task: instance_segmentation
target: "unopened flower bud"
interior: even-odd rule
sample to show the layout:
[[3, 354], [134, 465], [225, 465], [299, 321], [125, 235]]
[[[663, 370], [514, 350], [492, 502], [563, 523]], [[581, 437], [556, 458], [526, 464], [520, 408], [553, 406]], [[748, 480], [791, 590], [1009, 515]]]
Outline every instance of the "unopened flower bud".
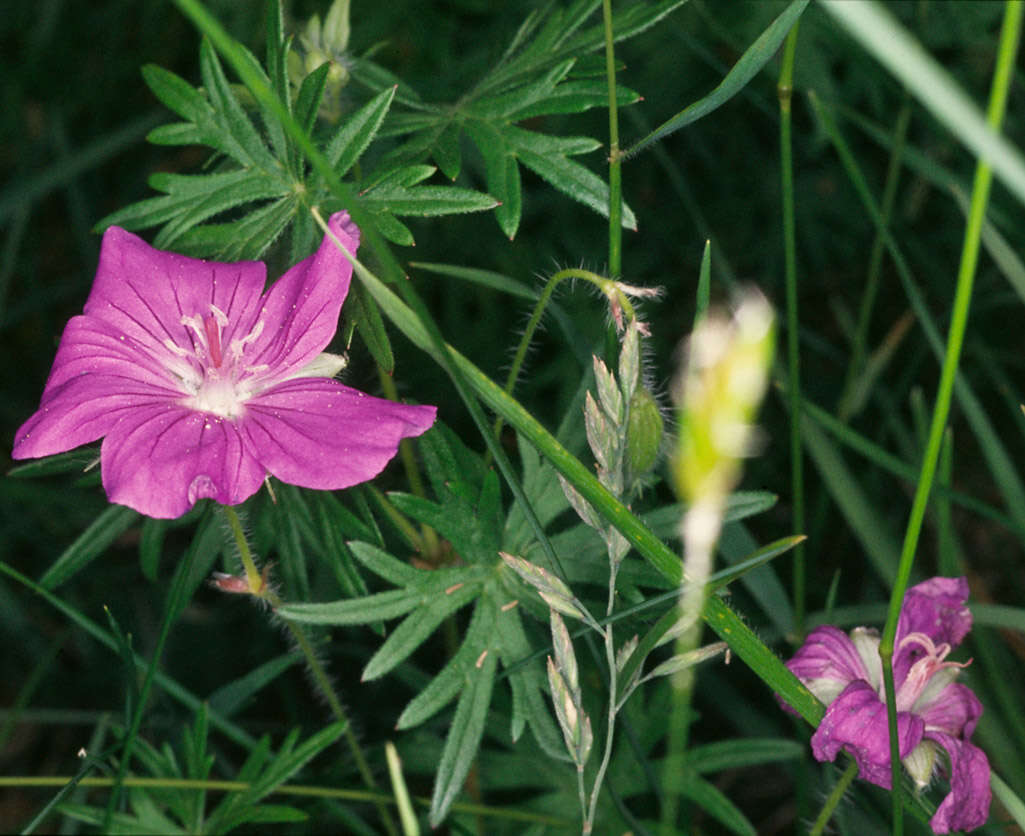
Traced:
[[651, 394], [643, 385], [636, 389], [630, 402], [626, 441], [626, 461], [631, 480], [649, 471], [656, 462], [663, 437], [664, 423], [657, 403]]

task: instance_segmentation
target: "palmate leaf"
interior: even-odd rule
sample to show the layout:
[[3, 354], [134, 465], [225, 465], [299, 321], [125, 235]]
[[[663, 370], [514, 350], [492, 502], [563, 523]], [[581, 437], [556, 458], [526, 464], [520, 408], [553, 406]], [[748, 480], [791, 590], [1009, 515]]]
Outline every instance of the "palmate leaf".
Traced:
[[319, 604], [292, 604], [277, 609], [280, 616], [310, 623], [348, 625], [404, 617], [365, 666], [364, 680], [386, 675], [428, 640], [442, 621], [468, 606], [473, 608], [459, 648], [431, 681], [412, 698], [398, 718], [397, 727], [406, 730], [429, 720], [456, 700], [457, 704], [442, 753], [432, 799], [431, 822], [440, 823], [461, 789], [481, 742], [499, 662], [507, 669], [513, 704], [511, 735], [516, 741], [528, 726], [543, 749], [565, 760], [558, 732], [547, 708], [544, 678], [538, 661], [523, 663], [532, 653], [515, 595], [524, 590], [499, 558], [504, 515], [497, 476], [446, 427], [439, 425], [420, 438], [424, 464], [435, 500], [401, 493], [388, 496], [397, 509], [417, 521], [431, 526], [448, 541], [460, 564], [427, 570], [414, 567], [369, 542], [349, 542], [349, 550], [364, 567], [396, 587], [373, 595]]
[[[146, 66], [142, 75], [160, 100], [188, 122], [156, 129], [149, 139], [162, 144], [203, 144], [224, 155], [218, 172], [199, 175], [156, 174], [149, 183], [165, 195], [140, 201], [102, 219], [97, 226], [99, 230], [115, 224], [134, 230], [163, 224], [154, 242], [157, 247], [172, 248], [194, 255], [224, 259], [258, 258], [281, 234], [300, 207], [301, 184], [269, 147], [236, 96], [212, 47], [204, 40], [200, 57], [203, 89], [195, 88], [179, 76], [156, 66]], [[227, 223], [200, 226], [205, 221], [228, 212], [243, 213], [241, 217]], [[275, 132], [270, 132], [272, 147], [281, 144]]]
[[[144, 79], [159, 99], [185, 121], [159, 127], [148, 136], [156, 144], [205, 145], [214, 151], [215, 171], [198, 175], [158, 174], [151, 179], [151, 186], [165, 194], [138, 202], [104, 218], [96, 227], [101, 230], [115, 223], [131, 230], [162, 226], [154, 245], [201, 257], [231, 260], [260, 257], [293, 223], [292, 261], [308, 256], [316, 240], [308, 214], [309, 207], [341, 208], [320, 176], [308, 169], [296, 141], [287, 134], [266, 101], [240, 86], [230, 84], [214, 48], [205, 40], [200, 51], [201, 88], [167, 70], [151, 65], [143, 68]], [[414, 236], [394, 215], [434, 216], [491, 209], [499, 204], [494, 198], [468, 189], [433, 185], [414, 187], [436, 169], [422, 175], [423, 166], [389, 165], [387, 184], [380, 178], [353, 185], [386, 239], [411, 246]], [[274, 91], [302, 129], [319, 141], [316, 123], [331, 66], [324, 63], [300, 81], [294, 102], [285, 69], [291, 42], [282, 32], [280, 3], [268, 3], [267, 72], [247, 49], [238, 44], [238, 54], [252, 74]], [[371, 145], [395, 97], [410, 103], [394, 82], [340, 123], [324, 140], [324, 154], [340, 176], [348, 175]], [[375, 359], [386, 360], [390, 351], [381, 340], [381, 328], [370, 336]]]
[[[454, 180], [462, 170], [461, 136], [465, 134], [481, 154], [487, 191], [498, 201], [493, 207], [501, 230], [511, 239], [516, 235], [522, 215], [521, 165], [573, 199], [607, 216], [609, 209], [609, 192], [605, 182], [587, 167], [569, 158], [597, 150], [602, 143], [586, 138], [561, 139], [523, 128], [518, 124], [538, 117], [582, 112], [609, 103], [602, 67], [589, 61], [575, 74], [578, 60], [604, 45], [604, 28], [600, 22], [582, 30], [585, 23], [599, 7], [601, 0], [577, 0], [571, 7], [531, 13], [514, 36], [502, 58], [476, 86], [451, 105], [442, 106], [398, 99], [408, 110], [390, 114], [381, 130], [382, 136], [403, 137], [403, 143], [387, 157], [394, 166], [433, 159], [447, 177]], [[617, 41], [647, 29], [686, 0], [666, 0], [650, 4], [637, 4], [615, 15], [612, 27]], [[371, 89], [383, 91], [391, 78], [368, 59], [361, 59], [352, 67], [353, 77]], [[624, 106], [639, 101], [639, 94], [625, 87], [616, 87], [617, 105]], [[624, 205], [622, 225], [635, 230], [637, 221], [629, 207]], [[396, 241], [405, 237], [397, 230], [382, 233]]]

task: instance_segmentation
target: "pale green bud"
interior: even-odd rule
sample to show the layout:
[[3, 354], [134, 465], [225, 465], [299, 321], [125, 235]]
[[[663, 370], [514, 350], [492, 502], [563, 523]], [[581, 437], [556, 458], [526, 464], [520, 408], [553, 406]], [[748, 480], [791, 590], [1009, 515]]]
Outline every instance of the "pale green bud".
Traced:
[[650, 470], [656, 462], [661, 445], [664, 429], [664, 422], [657, 403], [652, 395], [644, 386], [635, 390], [630, 402], [626, 441], [626, 462], [629, 474], [628, 482]]

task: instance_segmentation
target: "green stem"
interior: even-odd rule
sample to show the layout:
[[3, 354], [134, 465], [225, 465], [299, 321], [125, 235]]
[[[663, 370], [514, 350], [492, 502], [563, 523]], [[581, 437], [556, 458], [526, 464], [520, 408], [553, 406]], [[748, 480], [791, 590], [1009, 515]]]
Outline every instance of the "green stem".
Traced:
[[[546, 284], [536, 304], [519, 343], [503, 390], [511, 395], [517, 382], [532, 339], [557, 286], [566, 279], [582, 279], [594, 285], [614, 304], [619, 306], [629, 320], [635, 319], [636, 314], [627, 294], [623, 292], [614, 280], [581, 268], [567, 268], [554, 274]], [[495, 422], [493, 434], [497, 441], [504, 423], [501, 415]]]
[[609, 672], [609, 697], [607, 715], [606, 739], [602, 761], [597, 772], [592, 789], [590, 804], [584, 823], [584, 832], [589, 833], [593, 827], [598, 797], [611, 756], [616, 718], [619, 709], [618, 672], [616, 667], [614, 633], [612, 622], [615, 600], [616, 582], [620, 565], [614, 554], [613, 533], [610, 529], [606, 538], [610, 567], [605, 621], [603, 625], [594, 625], [603, 636], [607, 664]]
[[[787, 326], [788, 393], [790, 415], [796, 417], [790, 422], [790, 445], [793, 528], [798, 533], [805, 531], [803, 463], [799, 416], [801, 399], [799, 352], [799, 330], [797, 285], [795, 211], [792, 142], [791, 134], [792, 120], [793, 69], [799, 27], [799, 22], [795, 24], [786, 37], [781, 73], [777, 89], [780, 109], [782, 204], [784, 243]], [[798, 641], [803, 637], [805, 612], [805, 552], [803, 544], [793, 550], [793, 591], [795, 631]]]
[[611, 0], [603, 0], [603, 14], [605, 45], [606, 71], [608, 85], [610, 149], [609, 154], [609, 189], [610, 195], [609, 218], [609, 272], [612, 277], [619, 277], [621, 273], [621, 252], [622, 230], [621, 221], [622, 205], [621, 182], [621, 154], [619, 145], [618, 112], [616, 89], [614, 45], [612, 22]]
[[256, 566], [242, 524], [239, 514], [230, 506], [222, 506], [223, 512], [234, 539], [238, 554], [243, 566], [248, 586], [251, 594], [258, 596], [263, 595], [264, 579]]
[[822, 808], [812, 828], [809, 832], [809, 836], [820, 836], [828, 823], [849, 786], [858, 773], [857, 763], [852, 760], [834, 787]]
[[372, 484], [368, 484], [366, 488], [372, 498], [405, 539], [409, 546], [427, 557], [432, 557], [426, 550], [426, 545], [415, 525], [395, 507], [383, 492]]
[[[468, 359], [451, 346], [443, 343], [445, 357], [428, 332], [428, 324], [361, 262], [353, 258], [356, 274], [374, 297], [383, 312], [406, 337], [436, 360], [452, 376], [456, 371], [481, 401], [514, 427], [628, 540], [649, 563], [673, 585], [679, 585], [683, 577], [682, 565], [678, 556], [621, 502], [609, 493], [590, 469], [571, 453], [531, 414]], [[704, 620], [762, 680], [812, 725], [817, 725], [824, 712], [823, 706], [754, 633], [718, 596], [708, 596], [703, 612]], [[547, 556], [564, 577], [558, 556], [538, 525], [539, 539]], [[519, 487], [514, 479], [509, 481], [514, 490]], [[529, 504], [523, 509], [529, 513]]]
[[[586, 818], [584, 822], [583, 833], [588, 835], [592, 830], [597, 808], [598, 798], [611, 757], [613, 746], [618, 697], [617, 690], [617, 673], [612, 625], [607, 625], [603, 631], [607, 665], [609, 673], [609, 697], [607, 713], [607, 729], [603, 757], [595, 777]], [[611, 602], [606, 615], [611, 615]], [[614, 576], [610, 583], [614, 587]]]
[[[931, 487], [934, 479], [947, 420], [967, 322], [973, 284], [992, 176], [990, 165], [980, 159], [977, 164], [957, 281], [952, 317], [928, 441], [909, 519], [886, 622], [879, 648], [883, 669], [890, 734], [890, 746], [893, 789], [893, 834], [901, 836], [903, 829], [899, 750], [897, 734], [897, 716], [892, 666], [896, 629], [909, 579]], [[987, 112], [987, 125], [997, 132], [1002, 124], [1021, 31], [1023, 6], [1021, 0], [1008, 0], [999, 42], [997, 61]]]
[[[344, 708], [335, 692], [329, 677], [306, 633], [298, 623], [287, 620], [283, 622], [289, 631], [296, 645], [304, 656], [314, 683], [326, 700], [332, 713], [337, 720], [345, 724], [345, 737], [356, 766], [367, 788], [373, 790], [377, 788], [377, 784]], [[257, 568], [238, 513], [230, 506], [220, 506], [232, 532], [246, 575], [252, 597], [265, 601], [274, 609], [284, 603]], [[398, 833], [387, 806], [379, 801], [377, 806], [383, 824], [390, 835]]]
[[[196, 790], [214, 792], [243, 792], [253, 789], [253, 783], [241, 781], [126, 776], [123, 786], [149, 789], [178, 790]], [[566, 819], [522, 809], [456, 801], [450, 806], [453, 812], [482, 816], [513, 822], [521, 822], [568, 830], [572, 824]], [[275, 787], [271, 794], [312, 799], [320, 798], [354, 802], [396, 803], [394, 796], [384, 793], [316, 785], [282, 784]], [[0, 776], [0, 787], [29, 788], [63, 787], [76, 778], [69, 775], [48, 775], [44, 776]], [[77, 781], [77, 787], [111, 787], [117, 779], [100, 777], [84, 777]], [[425, 809], [430, 807], [431, 799], [415, 796], [412, 800]]]

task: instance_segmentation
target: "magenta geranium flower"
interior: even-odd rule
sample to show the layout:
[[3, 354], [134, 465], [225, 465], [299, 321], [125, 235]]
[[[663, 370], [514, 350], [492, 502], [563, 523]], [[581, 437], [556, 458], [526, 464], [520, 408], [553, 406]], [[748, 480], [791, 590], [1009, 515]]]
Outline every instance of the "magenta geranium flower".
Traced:
[[[979, 701], [968, 687], [954, 681], [965, 664], [945, 660], [948, 653], [959, 644], [971, 627], [972, 615], [964, 604], [969, 592], [966, 579], [936, 577], [907, 590], [898, 623], [893, 665], [900, 758], [921, 790], [937, 770], [947, 773], [951, 788], [930, 822], [935, 834], [977, 828], [986, 822], [991, 798], [989, 764], [984, 752], [969, 741], [983, 709]], [[820, 761], [832, 761], [842, 748], [854, 756], [861, 777], [881, 787], [891, 788], [891, 768], [888, 727], [878, 633], [870, 628], [855, 628], [849, 635], [830, 625], [814, 629], [792, 659], [785, 664], [828, 708], [811, 740], [813, 755]]]
[[[352, 264], [327, 236], [316, 253], [291, 268], [264, 293], [266, 266], [260, 262], [216, 263], [157, 250], [123, 229], [111, 227], [104, 235], [97, 273], [83, 315], [72, 318], [66, 327], [37, 412], [15, 434], [14, 459], [49, 456], [101, 438], [102, 483], [110, 500], [157, 518], [179, 517], [203, 497], [234, 505], [254, 494], [269, 474], [291, 484], [318, 489], [340, 489], [375, 477], [395, 454], [400, 439], [421, 434], [434, 423], [435, 407], [402, 405], [366, 395], [333, 379], [343, 364], [337, 356], [321, 353], [332, 339], [351, 278]], [[344, 212], [330, 218], [329, 228], [352, 255], [359, 246], [359, 230]]]

